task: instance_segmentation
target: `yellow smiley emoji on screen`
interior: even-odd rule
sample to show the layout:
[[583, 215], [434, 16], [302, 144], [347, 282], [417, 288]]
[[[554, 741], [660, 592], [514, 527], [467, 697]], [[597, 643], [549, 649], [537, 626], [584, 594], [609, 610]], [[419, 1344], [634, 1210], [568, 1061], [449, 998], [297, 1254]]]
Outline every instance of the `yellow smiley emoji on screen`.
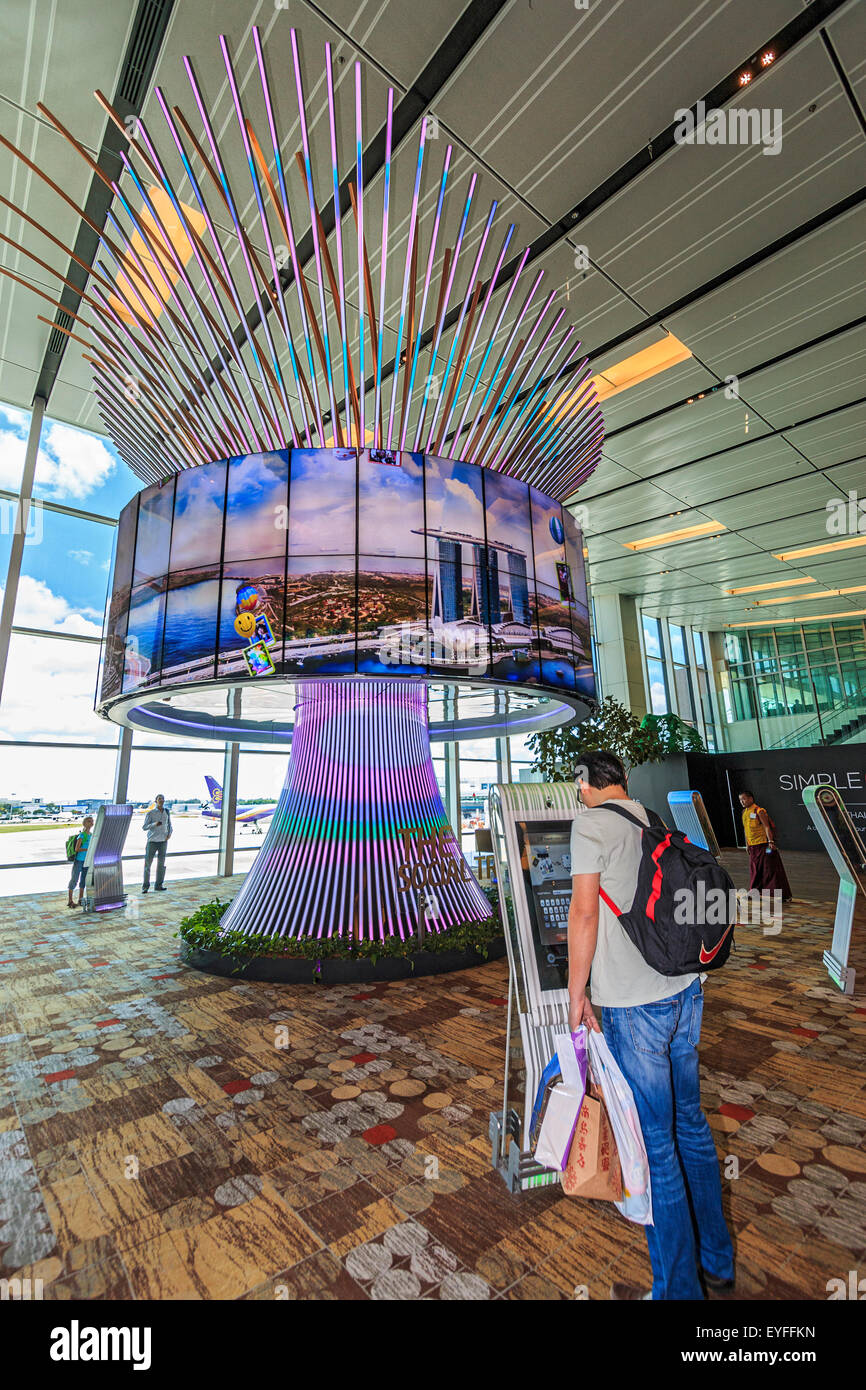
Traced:
[[256, 620], [253, 614], [248, 611], [243, 611], [234, 619], [234, 627], [239, 636], [246, 639], [250, 637], [255, 632]]

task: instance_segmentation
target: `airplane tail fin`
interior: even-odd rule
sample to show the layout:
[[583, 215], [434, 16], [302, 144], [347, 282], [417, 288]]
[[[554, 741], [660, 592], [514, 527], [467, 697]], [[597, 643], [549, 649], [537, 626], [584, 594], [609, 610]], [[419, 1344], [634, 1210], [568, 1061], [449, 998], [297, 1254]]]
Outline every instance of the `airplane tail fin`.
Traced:
[[219, 783], [209, 775], [205, 775], [205, 781], [212, 801], [215, 807], [220, 806], [222, 797], [222, 789]]

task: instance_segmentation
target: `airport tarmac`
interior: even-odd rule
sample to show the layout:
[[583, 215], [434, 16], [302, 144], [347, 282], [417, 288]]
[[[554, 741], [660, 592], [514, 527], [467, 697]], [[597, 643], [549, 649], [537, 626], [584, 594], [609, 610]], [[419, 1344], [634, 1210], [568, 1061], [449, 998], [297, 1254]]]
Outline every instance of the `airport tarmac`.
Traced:
[[[30, 892], [39, 893], [57, 891], [68, 883], [71, 870], [65, 858], [65, 843], [72, 830], [64, 825], [50, 824], [36, 829], [22, 828], [0, 834], [0, 898]], [[172, 817], [173, 831], [167, 858], [166, 881], [211, 875], [217, 873], [218, 823], [206, 824], [200, 815], [177, 815]], [[126, 885], [133, 887], [140, 884], [145, 844], [143, 827], [144, 811], [135, 811], [124, 850], [124, 873]], [[236, 833], [236, 866], [239, 871], [247, 870], [264, 838], [251, 828], [238, 825]]]

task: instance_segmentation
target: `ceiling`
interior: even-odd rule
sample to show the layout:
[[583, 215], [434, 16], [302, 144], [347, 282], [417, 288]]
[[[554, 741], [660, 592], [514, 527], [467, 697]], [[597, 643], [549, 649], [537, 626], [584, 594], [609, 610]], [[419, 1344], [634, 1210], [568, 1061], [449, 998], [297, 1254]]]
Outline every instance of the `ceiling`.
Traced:
[[[246, 196], [244, 158], [216, 36], [226, 34], [254, 126], [264, 119], [255, 93], [250, 24], [262, 28], [287, 157], [298, 143], [288, 31], [298, 28], [312, 137], [328, 122], [322, 77], [324, 42], [334, 44], [341, 150], [350, 150], [352, 60], [364, 60], [366, 128], [371, 139], [380, 126], [389, 84], [406, 130], [393, 163], [394, 208], [412, 183], [420, 115], [435, 112], [442, 146], [451, 142], [456, 189], [478, 169], [478, 204], [499, 200], [495, 230], [518, 224], [508, 258], [532, 242], [531, 266], [579, 332], [595, 373], [673, 332], [693, 357], [603, 403], [607, 435], [601, 466], [579, 493], [594, 592], [635, 594], [645, 610], [706, 628], [865, 609], [866, 592], [835, 595], [829, 591], [866, 583], [866, 546], [782, 563], [775, 553], [828, 541], [826, 503], [853, 489], [866, 498], [866, 275], [866, 6], [829, 0], [692, 0], [610, 0], [583, 10], [542, 0], [293, 0], [237, 6], [232, 0], [175, 0], [152, 76], [191, 118], [196, 114], [180, 59], [190, 53], [235, 185]], [[106, 121], [91, 92], [116, 93], [149, 0], [7, 0], [0, 15], [0, 131], [82, 206], [92, 194], [90, 171], [35, 108], [44, 101], [95, 157], [106, 137]], [[54, 310], [27, 285], [57, 300], [62, 287], [51, 273], [0, 241], [0, 262], [28, 284], [0, 279], [0, 400], [28, 407], [47, 362], [52, 380], [48, 414], [88, 429], [102, 430], [79, 344], [46, 358]], [[710, 109], [723, 103], [726, 108], [759, 108], [782, 112], [782, 149], [769, 156], [761, 145], [674, 144], [675, 112], [705, 98]], [[72, 248], [81, 229], [76, 212], [1, 147], [0, 182], [10, 201]], [[68, 276], [69, 256], [0, 204], [0, 230]], [[396, 228], [386, 284], [386, 324], [392, 352], [400, 304], [403, 226]], [[727, 528], [719, 535], [633, 552], [624, 542], [710, 521]], [[808, 576], [815, 582], [788, 588], [789, 600], [753, 608], [774, 590], [730, 597], [724, 590]], [[440, 247], [454, 244], [462, 200], [446, 204]], [[429, 162], [422, 195], [428, 208], [437, 195], [439, 157]], [[368, 185], [370, 226], [381, 216], [381, 175]], [[163, 119], [148, 96], [143, 119], [155, 132]], [[757, 75], [742, 91], [730, 85], [744, 69]], [[517, 294], [502, 324], [506, 333], [522, 296]], [[752, 60], [778, 49], [766, 72]], [[330, 186], [328, 168], [316, 169], [319, 189]], [[474, 254], [483, 214], [464, 252]], [[243, 220], [256, 216], [250, 195]], [[181, 197], [192, 192], [178, 172]]]

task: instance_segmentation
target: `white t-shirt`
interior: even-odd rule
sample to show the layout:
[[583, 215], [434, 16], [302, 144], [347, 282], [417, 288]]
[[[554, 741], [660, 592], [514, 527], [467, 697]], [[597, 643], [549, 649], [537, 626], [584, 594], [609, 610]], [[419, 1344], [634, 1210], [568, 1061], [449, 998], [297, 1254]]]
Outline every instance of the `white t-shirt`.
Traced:
[[[686, 989], [697, 977], [696, 972], [674, 977], [662, 975], [649, 966], [612, 911], [600, 897], [597, 945], [593, 959], [590, 991], [592, 1003], [604, 1007], [635, 1007], [670, 997]], [[599, 808], [588, 808], [574, 818], [571, 839], [571, 874], [600, 873], [600, 885], [622, 912], [627, 912], [632, 904], [637, 884], [641, 838], [637, 827], [615, 812]], [[616, 804], [648, 824], [649, 819], [644, 808], [630, 799], [617, 799]]]

